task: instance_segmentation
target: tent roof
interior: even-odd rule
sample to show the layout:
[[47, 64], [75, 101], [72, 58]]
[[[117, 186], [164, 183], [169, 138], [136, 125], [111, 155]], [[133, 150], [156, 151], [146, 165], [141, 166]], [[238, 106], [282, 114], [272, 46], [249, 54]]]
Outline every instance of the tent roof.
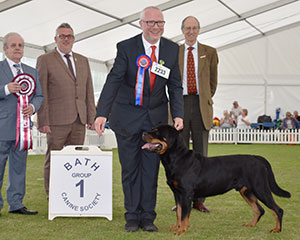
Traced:
[[[132, 1], [112, 0], [0, 0], [0, 22], [4, 23], [0, 29], [0, 37], [11, 31], [20, 33], [24, 38], [27, 45], [36, 48], [48, 50], [55, 46], [54, 37], [56, 27], [63, 22], [69, 22], [74, 29], [76, 40], [73, 50], [89, 57], [104, 62], [112, 60], [116, 53], [116, 43], [141, 32], [138, 22], [141, 9], [149, 5], [149, 1], [145, 0]], [[182, 19], [189, 15], [193, 15], [199, 19], [201, 26], [198, 41], [219, 48], [223, 48], [277, 31], [300, 24], [300, 0], [187, 0], [152, 0], [151, 4], [162, 9], [166, 22], [164, 36], [180, 44], [184, 39], [180, 29]]]

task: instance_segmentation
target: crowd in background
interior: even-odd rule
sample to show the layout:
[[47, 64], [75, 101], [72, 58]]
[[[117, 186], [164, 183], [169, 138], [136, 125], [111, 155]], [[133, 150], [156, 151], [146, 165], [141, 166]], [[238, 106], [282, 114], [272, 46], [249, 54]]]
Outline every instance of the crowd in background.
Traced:
[[234, 101], [232, 107], [230, 111], [226, 110], [223, 111], [223, 115], [220, 119], [215, 116], [213, 123], [213, 127], [224, 128], [222, 129], [235, 128], [244, 129], [261, 127], [265, 123], [274, 123], [272, 128], [276, 128], [284, 130], [296, 129], [300, 127], [300, 117], [297, 110], [293, 111], [293, 115], [290, 111], [286, 111], [285, 118], [281, 119], [277, 118], [272, 121], [271, 117], [266, 115], [258, 116], [256, 124], [251, 122], [248, 116], [248, 110], [239, 106], [238, 101]]

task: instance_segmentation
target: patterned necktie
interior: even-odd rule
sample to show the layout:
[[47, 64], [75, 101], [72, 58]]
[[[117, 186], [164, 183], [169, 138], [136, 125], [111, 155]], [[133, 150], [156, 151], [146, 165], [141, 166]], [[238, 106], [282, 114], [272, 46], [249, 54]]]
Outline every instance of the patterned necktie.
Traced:
[[75, 79], [76, 79], [73, 68], [70, 58], [70, 54], [66, 54], [63, 56], [67, 59], [68, 67], [74, 78]]
[[188, 93], [189, 95], [193, 95], [197, 94], [197, 87], [196, 83], [195, 68], [194, 59], [192, 51], [194, 49], [193, 47], [189, 47], [188, 49], [187, 64], [187, 85]]
[[[155, 74], [151, 72], [150, 73], [150, 85], [151, 93], [154, 86], [156, 78], [156, 74]], [[155, 52], [156, 46], [151, 46], [152, 50], [151, 57], [152, 64], [153, 62], [157, 62], [156, 55], [155, 57]]]
[[14, 64], [13, 67], [15, 67], [17, 71], [17, 75], [21, 74], [22, 72], [21, 73], [21, 68], [20, 64]]

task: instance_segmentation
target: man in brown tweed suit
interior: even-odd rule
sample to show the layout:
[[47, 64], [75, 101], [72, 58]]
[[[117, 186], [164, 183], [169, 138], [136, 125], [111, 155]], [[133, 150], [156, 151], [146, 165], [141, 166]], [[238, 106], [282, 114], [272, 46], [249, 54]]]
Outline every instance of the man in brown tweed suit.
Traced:
[[[202, 44], [197, 41], [200, 29], [199, 21], [194, 16], [187, 16], [182, 22], [181, 30], [185, 38], [185, 43], [180, 46], [179, 51], [179, 64], [181, 75], [183, 89], [184, 107], [184, 127], [182, 133], [183, 137], [188, 147], [190, 138], [192, 139], [193, 145], [193, 150], [200, 153], [204, 156], [207, 156], [208, 152], [208, 143], [209, 131], [213, 124], [213, 102], [212, 97], [214, 96], [217, 86], [217, 74], [218, 56], [215, 48]], [[187, 83], [188, 82], [187, 69], [189, 65], [187, 60], [188, 50], [191, 46], [192, 53], [194, 60], [194, 66], [196, 85], [196, 92], [192, 93], [189, 93]], [[207, 212], [209, 211], [204, 204], [204, 199], [194, 199], [193, 208], [194, 208], [202, 212]]]
[[50, 155], [50, 150], [60, 150], [66, 145], [83, 145], [85, 136], [85, 129], [86, 123], [91, 129], [95, 114], [95, 108], [94, 95], [91, 74], [89, 64], [87, 58], [72, 51], [74, 40], [73, 30], [69, 24], [63, 22], [56, 30], [55, 40], [57, 47], [52, 51], [40, 56], [37, 61], [37, 68], [44, 96], [44, 101], [42, 106], [38, 112], [38, 121], [39, 131], [43, 133], [47, 133], [47, 141], [48, 147], [44, 167], [44, 182], [47, 195], [49, 194]]

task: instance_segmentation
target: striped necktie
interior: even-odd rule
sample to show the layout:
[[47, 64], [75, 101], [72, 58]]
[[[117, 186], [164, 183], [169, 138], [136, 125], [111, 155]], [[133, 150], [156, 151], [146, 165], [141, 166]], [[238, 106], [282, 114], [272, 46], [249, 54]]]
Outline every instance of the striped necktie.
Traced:
[[19, 64], [14, 64], [13, 67], [15, 67], [17, 71], [17, 75], [21, 74], [22, 73], [21, 70], [21, 65]]

